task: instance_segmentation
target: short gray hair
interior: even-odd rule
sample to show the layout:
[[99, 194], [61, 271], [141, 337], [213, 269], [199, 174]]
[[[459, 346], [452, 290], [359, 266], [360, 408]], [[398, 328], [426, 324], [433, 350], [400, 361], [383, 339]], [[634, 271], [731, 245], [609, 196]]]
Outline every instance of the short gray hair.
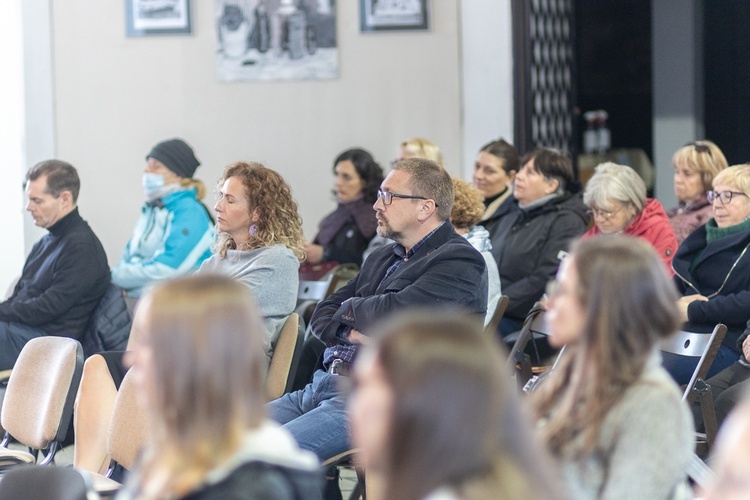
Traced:
[[632, 204], [636, 209], [637, 213], [641, 212], [645, 206], [646, 200], [646, 188], [645, 183], [642, 179], [631, 167], [617, 164], [611, 162], [607, 162], [597, 166], [594, 174], [587, 183], [583, 197], [584, 203], [590, 207], [594, 206], [601, 207], [609, 206], [613, 200], [625, 204]]
[[443, 221], [449, 219], [454, 199], [454, 190], [451, 176], [438, 163], [431, 160], [420, 158], [408, 158], [397, 162], [391, 170], [401, 170], [410, 174], [409, 187], [414, 195], [434, 200], [436, 204], [436, 210], [439, 220]]

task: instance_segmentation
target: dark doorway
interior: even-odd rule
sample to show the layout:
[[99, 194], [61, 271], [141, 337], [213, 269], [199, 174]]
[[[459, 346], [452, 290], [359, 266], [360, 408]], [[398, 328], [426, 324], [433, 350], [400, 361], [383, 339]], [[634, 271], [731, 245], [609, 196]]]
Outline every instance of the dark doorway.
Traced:
[[[576, 101], [581, 113], [591, 110], [603, 109], [609, 113], [608, 125], [611, 132], [611, 143], [613, 148], [641, 148], [652, 159], [652, 73], [651, 0], [574, 0], [574, 6], [577, 97]], [[582, 131], [585, 125], [582, 115], [578, 115], [578, 130]], [[577, 144], [581, 148], [581, 137], [578, 133]]]
[[704, 1], [704, 121], [706, 138], [713, 140], [723, 151], [730, 165], [741, 163], [750, 162], [750, 141], [748, 137], [750, 130], [750, 39], [750, 31], [747, 26], [750, 15], [750, 3], [746, 0], [724, 0], [720, 1]]

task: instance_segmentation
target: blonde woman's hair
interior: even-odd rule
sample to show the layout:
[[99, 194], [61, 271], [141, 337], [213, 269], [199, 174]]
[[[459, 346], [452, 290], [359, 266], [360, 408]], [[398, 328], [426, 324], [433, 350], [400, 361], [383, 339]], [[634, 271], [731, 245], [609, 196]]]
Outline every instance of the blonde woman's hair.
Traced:
[[717, 185], [726, 184], [744, 193], [750, 198], [750, 164], [741, 164], [729, 167], [723, 170], [716, 175], [713, 180], [713, 186]]
[[431, 160], [437, 163], [442, 167], [445, 167], [442, 153], [439, 147], [432, 142], [424, 138], [414, 137], [407, 140], [401, 143], [401, 147], [413, 157], [416, 158], [422, 158]]
[[195, 189], [196, 193], [196, 198], [200, 200], [204, 199], [207, 193], [207, 190], [204, 183], [200, 180], [196, 178], [181, 178], [180, 183], [181, 187], [188, 189]]
[[279, 244], [284, 245], [291, 249], [299, 260], [303, 261], [305, 257], [302, 221], [298, 213], [298, 206], [292, 195], [290, 187], [277, 172], [258, 163], [237, 162], [226, 167], [218, 185], [219, 191], [226, 180], [232, 177], [240, 179], [244, 187], [250, 215], [259, 210], [259, 216], [249, 240], [239, 248], [234, 240], [229, 234], [220, 232], [213, 250], [222, 258], [226, 257], [227, 251], [231, 249], [242, 250], [252, 250], [270, 245]]
[[594, 174], [587, 182], [583, 197], [584, 202], [587, 206], [608, 207], [613, 200], [625, 205], [631, 205], [636, 209], [636, 213], [640, 213], [645, 206], [647, 193], [645, 182], [631, 167], [617, 164], [611, 162], [607, 162], [597, 166]]
[[264, 417], [263, 348], [264, 326], [252, 295], [246, 287], [228, 278], [214, 275], [197, 275], [161, 284], [145, 297], [142, 307], [146, 307], [141, 343], [150, 346], [153, 364], [147, 384], [147, 406], [150, 422], [151, 440], [141, 468], [142, 490], [146, 498], [168, 498], [184, 496], [204, 480], [208, 472], [231, 457], [239, 448], [248, 430], [258, 427]]
[[656, 344], [676, 331], [680, 326], [676, 291], [659, 256], [650, 244], [639, 238], [624, 236], [614, 236], [606, 238], [592, 238], [575, 243], [569, 264], [578, 272], [579, 288], [571, 291], [585, 309], [584, 323], [578, 341], [567, 345], [565, 355], [547, 380], [531, 397], [532, 407], [538, 419], [546, 421], [540, 430], [541, 437], [555, 456], [567, 458], [581, 458], [593, 451], [598, 442], [603, 423], [611, 409], [620, 401], [628, 388], [638, 380]]
[[672, 158], [672, 163], [674, 167], [683, 166], [701, 175], [704, 193], [711, 188], [714, 177], [728, 166], [727, 160], [719, 147], [711, 141], [707, 140], [701, 140], [689, 143], [676, 151]]
[[450, 217], [451, 222], [456, 229], [468, 229], [477, 224], [481, 218], [485, 210], [484, 203], [484, 197], [480, 191], [462, 179], [453, 178], [454, 200]]

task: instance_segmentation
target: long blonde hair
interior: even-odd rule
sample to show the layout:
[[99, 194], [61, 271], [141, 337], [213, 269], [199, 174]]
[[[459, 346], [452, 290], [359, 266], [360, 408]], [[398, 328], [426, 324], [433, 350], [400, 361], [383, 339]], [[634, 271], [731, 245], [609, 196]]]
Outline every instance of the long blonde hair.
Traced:
[[547, 420], [541, 428], [542, 438], [554, 455], [580, 458], [592, 451], [597, 444], [603, 423], [608, 413], [621, 399], [626, 390], [640, 377], [655, 344], [678, 329], [677, 295], [662, 262], [652, 247], [642, 239], [624, 236], [614, 236], [605, 238], [593, 238], [576, 243], [572, 251], [570, 265], [575, 267], [579, 280], [579, 289], [574, 292], [586, 311], [581, 339], [567, 346], [565, 355], [547, 381], [531, 397], [532, 406], [538, 418]]
[[147, 386], [147, 405], [150, 422], [151, 440], [141, 467], [143, 496], [149, 498], [164, 498], [183, 495], [194, 489], [205, 477], [208, 472], [226, 460], [237, 451], [247, 431], [260, 425], [264, 415], [263, 348], [264, 327], [253, 298], [246, 287], [225, 277], [206, 275], [197, 275], [159, 285], [145, 298], [146, 314], [141, 341], [150, 347], [153, 361]]
[[291, 194], [291, 190], [280, 174], [258, 163], [237, 162], [226, 167], [218, 186], [219, 190], [228, 178], [235, 177], [241, 180], [244, 187], [250, 215], [259, 210], [260, 215], [255, 223], [255, 229], [248, 241], [239, 248], [234, 240], [229, 234], [220, 232], [213, 250], [223, 259], [229, 249], [252, 250], [270, 245], [279, 244], [284, 245], [291, 249], [300, 262], [305, 258], [302, 220], [298, 213], [298, 206]]

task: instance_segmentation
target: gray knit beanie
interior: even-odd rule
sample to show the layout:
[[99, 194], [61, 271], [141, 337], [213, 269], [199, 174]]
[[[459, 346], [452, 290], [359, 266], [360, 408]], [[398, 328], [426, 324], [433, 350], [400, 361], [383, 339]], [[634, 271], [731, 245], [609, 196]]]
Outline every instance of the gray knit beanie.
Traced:
[[155, 145], [145, 158], [153, 158], [161, 162], [170, 170], [181, 177], [186, 178], [192, 178], [200, 162], [195, 156], [191, 147], [180, 139], [175, 138], [161, 142]]

